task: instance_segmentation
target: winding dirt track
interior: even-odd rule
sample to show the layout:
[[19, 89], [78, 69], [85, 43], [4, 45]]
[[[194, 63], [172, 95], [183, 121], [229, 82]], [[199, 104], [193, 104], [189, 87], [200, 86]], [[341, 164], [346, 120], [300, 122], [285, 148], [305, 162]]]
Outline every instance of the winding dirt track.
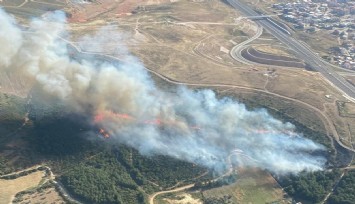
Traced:
[[191, 184], [184, 186], [180, 187], [170, 190], [163, 191], [157, 192], [150, 196], [149, 199], [149, 204], [154, 204], [154, 199], [159, 195], [169, 193], [177, 192], [189, 189], [193, 187], [194, 186], [194, 182], [193, 184]]

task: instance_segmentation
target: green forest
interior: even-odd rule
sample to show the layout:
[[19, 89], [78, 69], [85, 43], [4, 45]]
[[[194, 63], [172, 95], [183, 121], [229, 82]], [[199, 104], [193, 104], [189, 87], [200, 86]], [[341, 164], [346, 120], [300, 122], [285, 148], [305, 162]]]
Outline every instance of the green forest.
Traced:
[[341, 180], [333, 193], [330, 197], [328, 201], [329, 204], [354, 204], [355, 202], [355, 171], [353, 170], [354, 171], [347, 172]]
[[310, 203], [318, 203], [324, 199], [326, 195], [330, 192], [332, 188], [335, 184], [341, 173], [341, 172], [337, 170], [335, 171], [331, 171], [327, 172], [323, 171], [307, 173], [305, 172], [301, 173], [298, 175], [292, 175], [281, 179], [280, 182], [281, 186], [283, 186], [285, 191], [291, 196], [298, 200], [303, 201], [307, 201]]

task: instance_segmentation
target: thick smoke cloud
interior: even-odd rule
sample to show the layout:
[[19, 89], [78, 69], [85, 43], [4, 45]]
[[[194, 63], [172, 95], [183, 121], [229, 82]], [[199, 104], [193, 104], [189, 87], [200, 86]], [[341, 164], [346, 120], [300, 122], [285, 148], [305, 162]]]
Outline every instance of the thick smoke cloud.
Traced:
[[[263, 109], [252, 111], [247, 110], [245, 106], [228, 98], [218, 99], [213, 91], [209, 90], [193, 91], [185, 87], [178, 87], [176, 93], [168, 93], [157, 88], [140, 61], [126, 52], [124, 61], [118, 65], [90, 60], [75, 61], [69, 57], [66, 43], [59, 36], [64, 35], [66, 27], [65, 18], [62, 12], [56, 12], [42, 20], [36, 19], [31, 22], [29, 28], [21, 29], [9, 15], [0, 10], [0, 72], [13, 72], [36, 82], [48, 94], [64, 101], [71, 110], [80, 113], [90, 113], [106, 116], [92, 123], [102, 127], [111, 134], [113, 140], [136, 148], [143, 154], [161, 154], [200, 164], [212, 169], [221, 170], [230, 166], [229, 161], [234, 161], [236, 165], [244, 166], [259, 167], [278, 174], [295, 173], [305, 170], [313, 171], [322, 169], [325, 158], [310, 155], [313, 151], [323, 150], [322, 146], [311, 141], [294, 132], [295, 127], [289, 123], [284, 123], [273, 118]], [[101, 38], [85, 37], [83, 41], [96, 42], [103, 39], [102, 35], [106, 32], [100, 32]], [[118, 47], [121, 52], [125, 53], [127, 49]], [[228, 156], [234, 153], [234, 159]]]

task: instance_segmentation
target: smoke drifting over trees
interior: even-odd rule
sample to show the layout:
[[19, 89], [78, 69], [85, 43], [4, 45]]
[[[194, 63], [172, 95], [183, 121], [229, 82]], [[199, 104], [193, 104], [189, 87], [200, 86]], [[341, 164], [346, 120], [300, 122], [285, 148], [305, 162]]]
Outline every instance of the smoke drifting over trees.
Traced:
[[[128, 115], [132, 119], [119, 117], [105, 117], [96, 123], [111, 133], [112, 140], [134, 147], [143, 154], [161, 154], [192, 162], [217, 170], [228, 168], [229, 160], [233, 161], [236, 165], [258, 167], [265, 169], [277, 174], [296, 173], [305, 170], [313, 171], [322, 169], [326, 159], [310, 154], [315, 151], [323, 150], [322, 146], [294, 132], [295, 127], [289, 123], [284, 123], [273, 118], [264, 109], [250, 111], [242, 104], [227, 98], [218, 99], [213, 91], [209, 90], [194, 91], [184, 87], [179, 87], [177, 93], [167, 93], [157, 88], [140, 61], [128, 53], [124, 47], [118, 49], [125, 53], [125, 62], [115, 65], [86, 59], [79, 62], [74, 60], [69, 57], [66, 43], [58, 37], [66, 33], [66, 24], [65, 15], [61, 12], [56, 12], [44, 19], [34, 19], [28, 28], [21, 30], [12, 17], [0, 9], [0, 72], [6, 72], [15, 73], [38, 84], [48, 95], [63, 101], [71, 111], [84, 114], [90, 113], [92, 118], [97, 114], [115, 113]], [[86, 41], [93, 41], [98, 40], [94, 37], [85, 37]], [[237, 158], [232, 160], [228, 157], [233, 151]]]

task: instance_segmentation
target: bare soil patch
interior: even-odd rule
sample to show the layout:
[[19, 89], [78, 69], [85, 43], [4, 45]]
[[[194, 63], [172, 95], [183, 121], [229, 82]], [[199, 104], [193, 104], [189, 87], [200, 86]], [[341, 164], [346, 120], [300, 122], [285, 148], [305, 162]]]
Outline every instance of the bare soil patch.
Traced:
[[191, 194], [186, 193], [182, 193], [182, 194], [175, 195], [176, 199], [172, 198], [163, 198], [162, 200], [168, 203], [169, 204], [203, 204], [203, 202], [199, 199], [193, 198]]

